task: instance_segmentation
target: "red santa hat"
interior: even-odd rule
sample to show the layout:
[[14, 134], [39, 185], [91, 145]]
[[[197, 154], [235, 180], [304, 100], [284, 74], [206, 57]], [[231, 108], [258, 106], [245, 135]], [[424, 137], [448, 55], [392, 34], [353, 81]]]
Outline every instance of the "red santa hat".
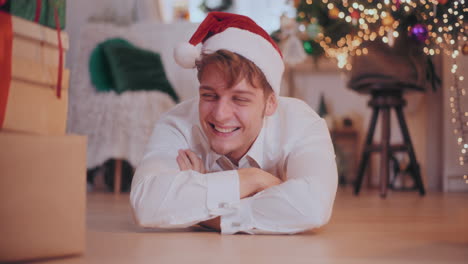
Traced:
[[263, 73], [276, 94], [279, 94], [282, 75], [284, 70], [284, 65], [281, 52], [277, 45], [267, 32], [260, 27], [251, 19], [245, 16], [222, 12], [210, 12], [192, 36], [188, 43], [180, 43], [174, 50], [174, 56], [177, 63], [184, 68], [194, 68], [196, 59], [200, 58], [201, 53], [213, 53], [220, 49], [224, 49], [238, 54], [252, 61]]

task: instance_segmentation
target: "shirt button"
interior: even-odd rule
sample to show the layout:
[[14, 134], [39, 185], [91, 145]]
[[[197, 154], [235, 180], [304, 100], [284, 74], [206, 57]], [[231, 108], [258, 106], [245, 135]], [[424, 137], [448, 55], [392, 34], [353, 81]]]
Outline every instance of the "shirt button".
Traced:
[[218, 208], [227, 208], [228, 206], [228, 204], [224, 202], [218, 204]]

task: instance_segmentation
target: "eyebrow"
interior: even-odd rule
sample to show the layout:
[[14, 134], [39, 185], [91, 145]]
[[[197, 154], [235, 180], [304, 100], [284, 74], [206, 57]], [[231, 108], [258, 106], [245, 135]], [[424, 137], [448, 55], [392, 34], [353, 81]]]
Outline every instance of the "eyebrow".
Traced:
[[[234, 91], [235, 94], [245, 94], [254, 96], [255, 94], [251, 91], [244, 91], [240, 90], [242, 91]], [[214, 91], [216, 90], [212, 87], [204, 85], [203, 85], [199, 87], [199, 90], [203, 90]]]
[[214, 87], [213, 89], [212, 87], [203, 85], [204, 86], [200, 86], [199, 89], [202, 90], [207, 90], [214, 91]]
[[234, 91], [234, 93], [239, 94], [245, 94], [254, 96], [255, 94], [253, 92], [249, 91]]

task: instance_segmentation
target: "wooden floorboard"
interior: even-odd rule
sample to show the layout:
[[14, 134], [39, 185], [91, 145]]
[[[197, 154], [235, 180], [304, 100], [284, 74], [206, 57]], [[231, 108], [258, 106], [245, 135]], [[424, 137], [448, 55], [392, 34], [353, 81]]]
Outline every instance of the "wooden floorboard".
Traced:
[[377, 192], [364, 189], [358, 197], [352, 195], [350, 189], [340, 189], [335, 204], [334, 212], [330, 223], [321, 229], [297, 235], [274, 236], [270, 235], [257, 236], [245, 235], [223, 235], [198, 228], [184, 229], [171, 231], [142, 229], [133, 224], [128, 203], [128, 193], [117, 196], [107, 193], [89, 193], [88, 198], [87, 227], [87, 249], [83, 256], [35, 263], [68, 263], [72, 264], [91, 263], [257, 263], [350, 263], [363, 264], [390, 263], [394, 264], [405, 263], [468, 263], [468, 193], [449, 194], [439, 193], [429, 193], [424, 197], [419, 196], [417, 192], [390, 192], [388, 198], [382, 201]]

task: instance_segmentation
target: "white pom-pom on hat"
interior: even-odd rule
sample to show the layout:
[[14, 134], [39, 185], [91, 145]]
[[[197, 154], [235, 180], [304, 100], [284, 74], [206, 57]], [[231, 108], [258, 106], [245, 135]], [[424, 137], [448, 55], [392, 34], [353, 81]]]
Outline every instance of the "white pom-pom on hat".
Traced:
[[201, 53], [201, 46], [197, 45], [197, 46], [190, 45], [192, 44], [186, 42], [182, 43], [179, 43], [174, 49], [174, 56], [175, 60], [181, 67], [186, 68], [194, 68], [196, 60], [200, 57]]

